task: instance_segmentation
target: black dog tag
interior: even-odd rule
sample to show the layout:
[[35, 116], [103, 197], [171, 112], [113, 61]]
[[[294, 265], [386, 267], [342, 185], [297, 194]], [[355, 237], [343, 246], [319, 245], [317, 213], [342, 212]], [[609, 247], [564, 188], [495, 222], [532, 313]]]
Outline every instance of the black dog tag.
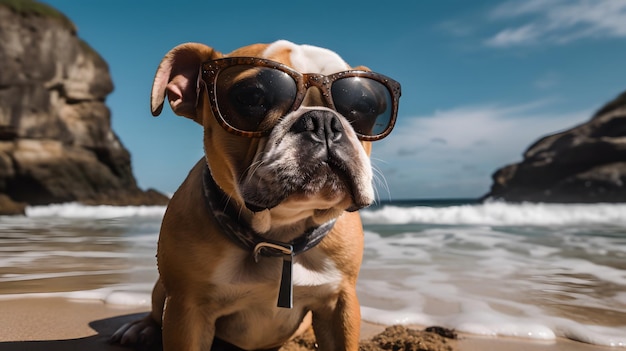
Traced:
[[293, 284], [292, 280], [293, 258], [293, 253], [288, 254], [283, 254], [283, 261], [282, 274], [280, 284], [277, 306], [283, 308], [293, 308]]

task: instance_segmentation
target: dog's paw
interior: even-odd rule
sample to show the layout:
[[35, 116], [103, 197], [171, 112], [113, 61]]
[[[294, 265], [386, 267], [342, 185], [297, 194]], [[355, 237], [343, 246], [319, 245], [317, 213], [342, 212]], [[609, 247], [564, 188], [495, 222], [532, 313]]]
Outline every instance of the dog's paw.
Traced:
[[127, 323], [120, 327], [110, 338], [110, 343], [119, 344], [125, 346], [131, 346], [140, 350], [159, 350], [161, 343], [161, 327], [152, 319], [150, 315], [147, 316], [139, 320]]

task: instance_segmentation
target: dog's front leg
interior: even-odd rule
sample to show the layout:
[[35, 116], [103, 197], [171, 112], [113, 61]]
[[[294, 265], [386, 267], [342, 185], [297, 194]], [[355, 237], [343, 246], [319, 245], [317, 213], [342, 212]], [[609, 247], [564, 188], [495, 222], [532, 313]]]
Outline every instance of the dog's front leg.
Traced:
[[164, 310], [162, 331], [164, 351], [210, 351], [215, 333], [215, 320], [207, 312], [204, 307], [201, 307], [185, 298], [176, 296], [168, 296]]
[[327, 306], [316, 311], [313, 311], [313, 328], [320, 351], [336, 351], [340, 350], [353, 351], [357, 351], [359, 346], [360, 324], [361, 320], [360, 309], [355, 287], [349, 287], [340, 292], [336, 302], [333, 306]]

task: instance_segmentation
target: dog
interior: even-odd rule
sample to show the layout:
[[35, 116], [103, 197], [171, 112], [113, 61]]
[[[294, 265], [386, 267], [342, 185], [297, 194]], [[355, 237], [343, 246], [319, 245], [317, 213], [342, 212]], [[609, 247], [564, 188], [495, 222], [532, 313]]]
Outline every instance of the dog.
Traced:
[[320, 350], [358, 350], [361, 311], [355, 290], [363, 252], [363, 230], [358, 211], [375, 201], [370, 156], [372, 142], [384, 138], [395, 127], [401, 84], [365, 67], [352, 68], [336, 53], [327, 49], [280, 40], [270, 44], [256, 44], [240, 48], [226, 55], [200, 43], [183, 43], [167, 53], [157, 69], [151, 93], [151, 108], [154, 116], [160, 115], [166, 96], [174, 113], [191, 119], [203, 127], [205, 157], [196, 164], [169, 202], [161, 227], [157, 253], [159, 276], [152, 293], [152, 310], [145, 318], [123, 325], [112, 337], [112, 341], [126, 345], [148, 345], [161, 342], [164, 350], [278, 350], [283, 344], [312, 326]]

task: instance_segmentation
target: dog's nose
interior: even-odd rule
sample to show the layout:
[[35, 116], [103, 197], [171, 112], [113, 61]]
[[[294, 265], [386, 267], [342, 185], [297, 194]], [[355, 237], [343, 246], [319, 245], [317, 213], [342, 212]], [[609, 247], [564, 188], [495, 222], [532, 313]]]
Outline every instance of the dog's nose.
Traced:
[[344, 133], [344, 130], [340, 120], [333, 111], [323, 110], [311, 110], [304, 113], [291, 127], [291, 132], [296, 133], [306, 133], [306, 136], [315, 142], [328, 144], [338, 142], [342, 137]]

